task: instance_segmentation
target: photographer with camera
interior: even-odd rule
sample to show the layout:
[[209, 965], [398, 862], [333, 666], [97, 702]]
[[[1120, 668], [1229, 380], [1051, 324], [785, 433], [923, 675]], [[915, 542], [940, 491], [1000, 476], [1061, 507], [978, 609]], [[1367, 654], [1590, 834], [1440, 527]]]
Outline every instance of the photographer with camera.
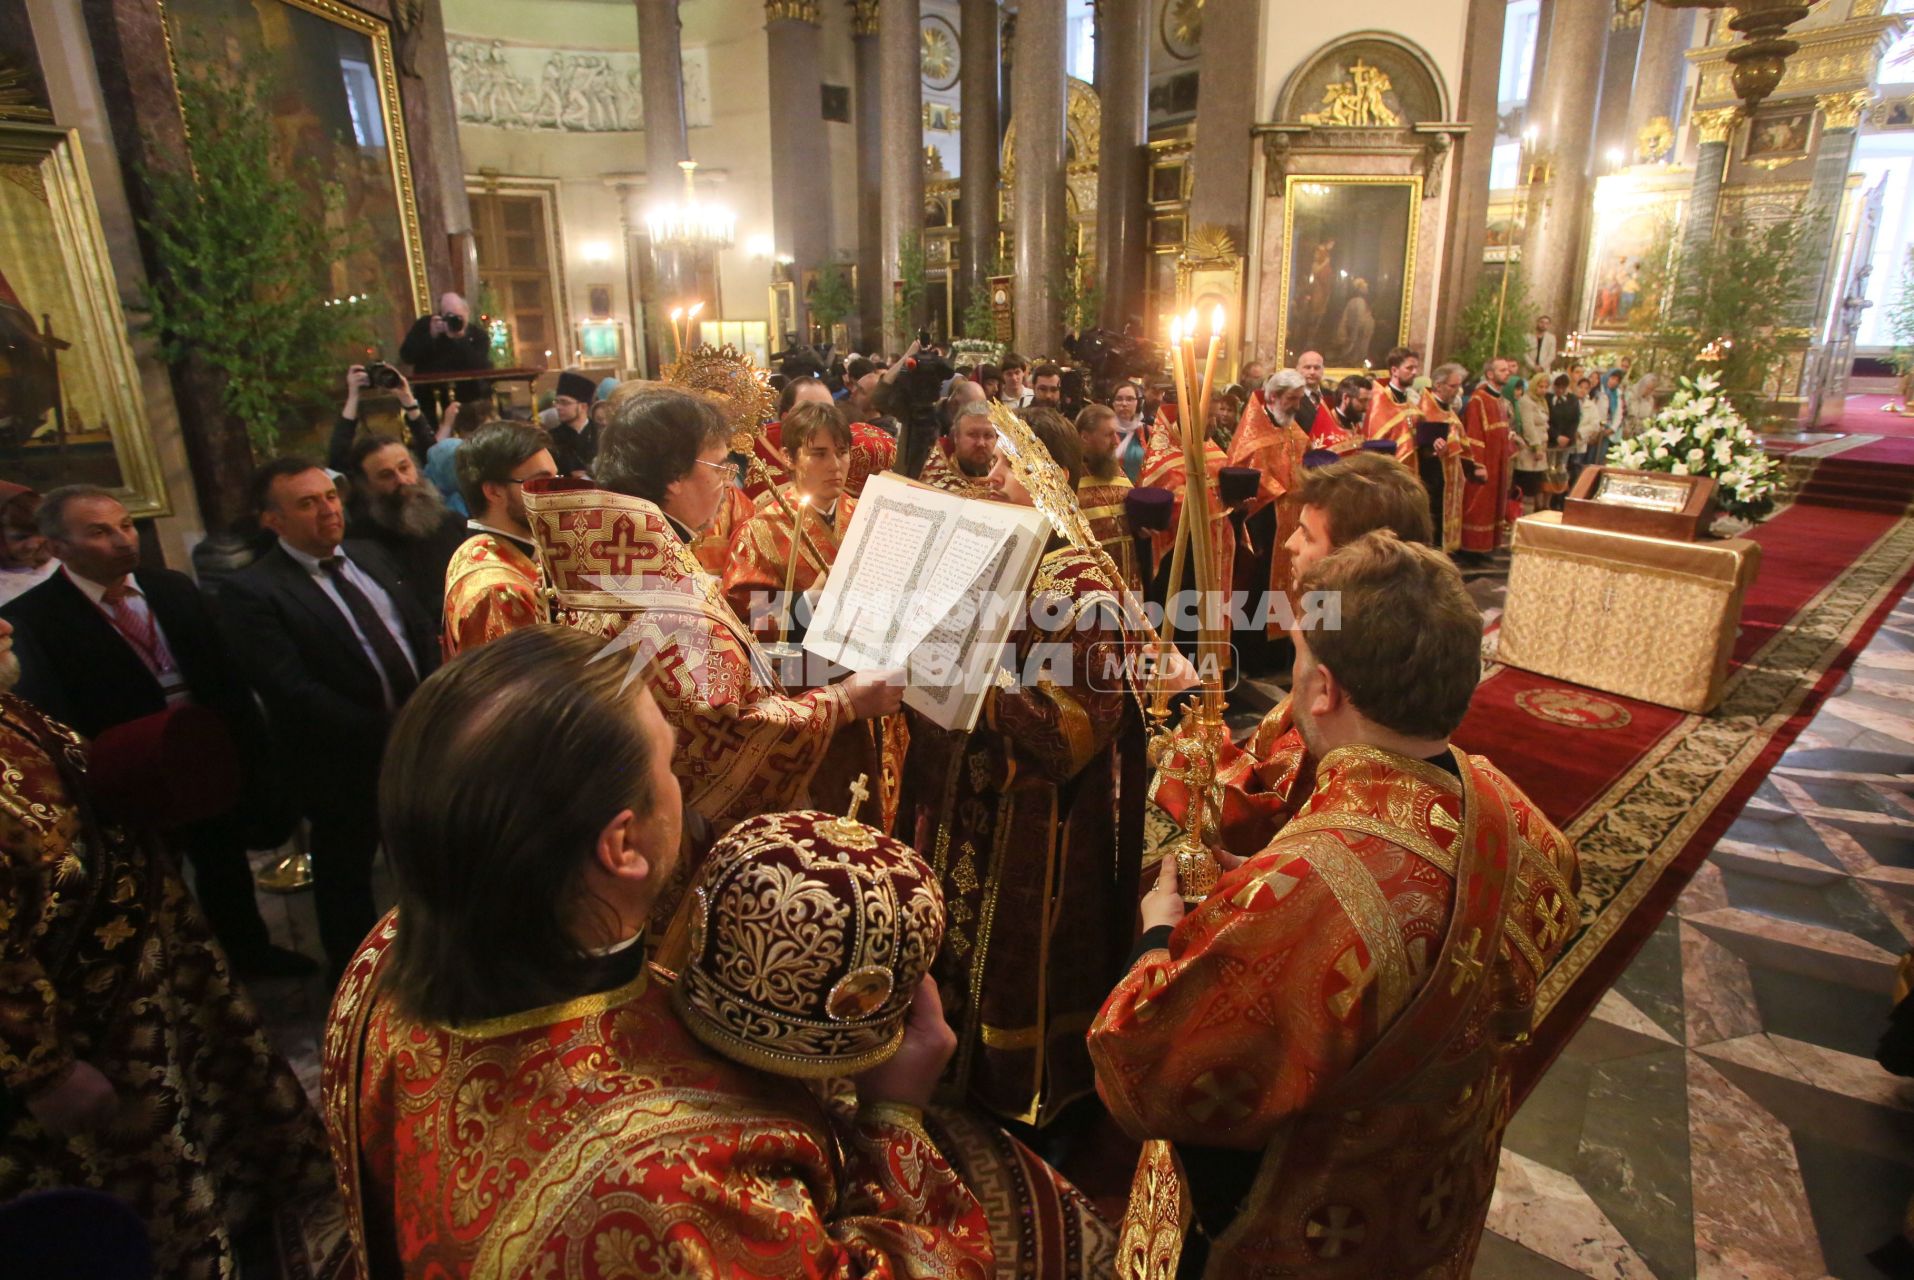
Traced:
[[327, 466], [336, 472], [351, 471], [353, 445], [360, 429], [360, 399], [368, 391], [377, 394], [389, 393], [396, 397], [404, 423], [405, 443], [421, 468], [436, 435], [407, 379], [393, 365], [376, 361], [369, 364], [349, 366], [346, 375], [347, 396], [336, 419], [327, 450]]
[[945, 384], [956, 375], [953, 367], [929, 340], [929, 333], [922, 331], [903, 356], [880, 374], [872, 399], [877, 412], [895, 417], [899, 425], [897, 454], [893, 469], [905, 476], [918, 479], [929, 463], [949, 457], [939, 448], [939, 438], [949, 426], [939, 417], [939, 403]]
[[[471, 323], [469, 307], [465, 299], [454, 291], [441, 295], [438, 313], [418, 318], [410, 328], [400, 348], [399, 358], [410, 365], [415, 375], [485, 370], [491, 367], [490, 335], [482, 325]], [[455, 398], [453, 385], [441, 383], [427, 387], [427, 398], [438, 406]], [[456, 399], [473, 400], [482, 398], [482, 393], [461, 394]]]

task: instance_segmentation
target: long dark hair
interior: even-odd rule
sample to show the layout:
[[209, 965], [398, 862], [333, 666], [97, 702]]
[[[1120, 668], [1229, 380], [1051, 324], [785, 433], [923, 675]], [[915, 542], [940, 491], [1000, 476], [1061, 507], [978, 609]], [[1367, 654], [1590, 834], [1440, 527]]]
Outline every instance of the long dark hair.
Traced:
[[602, 642], [553, 625], [517, 630], [457, 658], [424, 681], [399, 714], [385, 752], [379, 794], [383, 838], [395, 870], [399, 932], [385, 983], [406, 1015], [419, 1020], [454, 1025], [530, 1009], [581, 994], [593, 961], [575, 942], [570, 923], [583, 898], [582, 875], [603, 826], [623, 809], [651, 812], [650, 749], [633, 709], [634, 689], [621, 687], [629, 665], [620, 659], [593, 662]]

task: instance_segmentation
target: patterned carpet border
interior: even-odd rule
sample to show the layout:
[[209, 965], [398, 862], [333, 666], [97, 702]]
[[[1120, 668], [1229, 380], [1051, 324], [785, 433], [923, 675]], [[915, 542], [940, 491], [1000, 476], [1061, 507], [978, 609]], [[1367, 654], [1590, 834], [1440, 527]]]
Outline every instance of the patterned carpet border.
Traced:
[[1730, 676], [1722, 705], [1709, 716], [1687, 716], [1568, 828], [1582, 861], [1584, 905], [1600, 904], [1538, 990], [1537, 1021], [1547, 1016], [1571, 987], [1605, 951], [1678, 858], [1717, 816], [1725, 800], [1797, 715], [1830, 670], [1851, 649], [1867, 624], [1890, 602], [1914, 567], [1914, 520], [1903, 517]]

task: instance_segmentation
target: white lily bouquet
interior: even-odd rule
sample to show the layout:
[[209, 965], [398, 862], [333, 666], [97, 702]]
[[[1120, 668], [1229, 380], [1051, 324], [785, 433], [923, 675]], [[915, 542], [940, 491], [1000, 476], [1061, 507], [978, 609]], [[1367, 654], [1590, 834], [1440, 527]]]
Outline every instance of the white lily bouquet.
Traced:
[[1717, 485], [1717, 504], [1725, 514], [1754, 523], [1772, 512], [1784, 476], [1778, 461], [1766, 453], [1759, 439], [1719, 388], [1718, 380], [1710, 373], [1694, 380], [1683, 378], [1671, 400], [1636, 437], [1616, 443], [1607, 464], [1615, 468], [1713, 477]]

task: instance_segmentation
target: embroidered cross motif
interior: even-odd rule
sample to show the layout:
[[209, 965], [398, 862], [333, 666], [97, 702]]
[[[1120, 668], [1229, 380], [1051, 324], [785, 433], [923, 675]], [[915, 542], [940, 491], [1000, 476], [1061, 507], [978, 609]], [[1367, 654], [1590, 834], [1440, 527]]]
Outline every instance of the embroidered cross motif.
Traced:
[[1432, 1232], [1437, 1230], [1447, 1216], [1448, 1205], [1456, 1198], [1447, 1169], [1435, 1174], [1418, 1200], [1417, 1215], [1422, 1221], [1425, 1230]]
[[1305, 1233], [1316, 1256], [1323, 1258], [1337, 1258], [1344, 1255], [1346, 1248], [1351, 1254], [1359, 1247], [1364, 1237], [1366, 1224], [1361, 1212], [1352, 1205], [1331, 1205], [1318, 1208], [1306, 1221]]
[[645, 544], [635, 540], [630, 523], [621, 518], [614, 524], [614, 537], [610, 540], [599, 544], [598, 551], [606, 557], [609, 569], [614, 574], [622, 575], [629, 574], [638, 559], [647, 549]]
[[1184, 1110], [1201, 1124], [1221, 1123], [1230, 1124], [1247, 1117], [1253, 1110], [1252, 1101], [1257, 1091], [1257, 1081], [1246, 1072], [1232, 1067], [1223, 1067], [1204, 1072], [1194, 1080], [1184, 1095]]
[[1570, 928], [1570, 912], [1568, 904], [1561, 895], [1553, 891], [1546, 891], [1539, 899], [1536, 906], [1538, 925], [1536, 932], [1536, 943], [1541, 950], [1548, 951], [1567, 936]]
[[1456, 951], [1451, 960], [1456, 970], [1448, 990], [1451, 996], [1459, 994], [1463, 988], [1477, 979], [1483, 973], [1487, 962], [1478, 955], [1482, 942], [1482, 930], [1474, 928], [1465, 944]]

